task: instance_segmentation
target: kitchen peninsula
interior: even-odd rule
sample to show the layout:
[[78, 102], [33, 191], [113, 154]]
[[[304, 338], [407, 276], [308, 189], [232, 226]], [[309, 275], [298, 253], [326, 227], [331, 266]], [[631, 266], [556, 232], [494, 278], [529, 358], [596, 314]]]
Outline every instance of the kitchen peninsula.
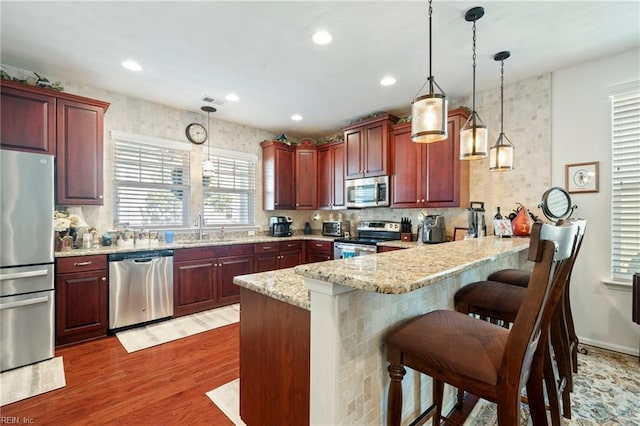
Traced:
[[[294, 268], [236, 277], [233, 282], [241, 287], [240, 356], [240, 415], [247, 424], [273, 423], [325, 425], [334, 424], [383, 424], [386, 417], [386, 395], [389, 380], [383, 338], [388, 329], [403, 320], [436, 309], [453, 309], [453, 294], [464, 285], [482, 279], [495, 270], [525, 266], [528, 238], [499, 239], [487, 237], [435, 245], [426, 245], [374, 255], [303, 265]], [[428, 406], [430, 398], [430, 379], [409, 371], [403, 383], [405, 399], [403, 418], [415, 417]], [[445, 397], [453, 404], [453, 392], [451, 388]]]

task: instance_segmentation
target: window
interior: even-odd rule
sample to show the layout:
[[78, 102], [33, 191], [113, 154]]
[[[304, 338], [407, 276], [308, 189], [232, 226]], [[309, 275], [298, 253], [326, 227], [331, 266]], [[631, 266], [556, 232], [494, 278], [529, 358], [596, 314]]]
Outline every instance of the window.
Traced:
[[619, 89], [611, 96], [612, 108], [612, 260], [612, 276], [614, 280], [630, 281], [634, 272], [640, 272], [640, 82]]
[[118, 132], [111, 132], [114, 143], [114, 187], [115, 223], [128, 223], [130, 227], [139, 228], [187, 226], [189, 199], [190, 165], [190, 146], [184, 143], [126, 134]]
[[255, 221], [255, 166], [257, 158], [253, 155], [217, 149], [212, 151], [209, 157], [214, 164], [214, 173], [210, 176], [203, 176], [202, 180], [203, 190], [203, 212], [206, 225], [253, 225]]

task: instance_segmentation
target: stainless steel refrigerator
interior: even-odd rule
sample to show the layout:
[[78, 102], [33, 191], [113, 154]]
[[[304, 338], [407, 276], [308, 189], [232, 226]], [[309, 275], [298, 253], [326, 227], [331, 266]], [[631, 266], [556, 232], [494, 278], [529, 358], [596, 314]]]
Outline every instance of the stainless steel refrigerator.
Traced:
[[54, 200], [54, 160], [53, 156], [15, 151], [0, 150], [0, 310], [0, 372], [48, 359], [53, 357], [55, 328], [54, 315], [54, 237], [53, 222]]

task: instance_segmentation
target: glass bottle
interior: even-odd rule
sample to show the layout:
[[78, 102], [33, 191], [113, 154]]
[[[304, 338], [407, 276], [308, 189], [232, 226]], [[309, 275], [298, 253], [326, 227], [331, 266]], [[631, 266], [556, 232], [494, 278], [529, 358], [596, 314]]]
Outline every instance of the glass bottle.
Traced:
[[496, 224], [495, 220], [499, 220], [503, 219], [503, 215], [502, 217], [500, 210], [500, 208], [498, 205], [497, 209], [497, 213], [494, 216], [494, 235], [498, 235], [498, 233], [496, 231]]

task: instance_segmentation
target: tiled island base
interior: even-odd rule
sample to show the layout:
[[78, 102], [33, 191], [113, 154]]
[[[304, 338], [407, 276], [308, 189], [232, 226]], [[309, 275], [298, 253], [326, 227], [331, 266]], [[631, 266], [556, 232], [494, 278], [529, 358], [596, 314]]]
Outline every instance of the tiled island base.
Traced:
[[[406, 319], [437, 309], [453, 309], [453, 296], [462, 286], [485, 278], [498, 269], [524, 267], [529, 239], [497, 240], [486, 238], [481, 240], [441, 244], [436, 247], [419, 247], [380, 254], [298, 266], [294, 269], [236, 277], [233, 282], [243, 287], [242, 294], [252, 294], [272, 301], [254, 305], [241, 300], [241, 394], [243, 385], [242, 369], [283, 369], [288, 373], [279, 377], [287, 384], [280, 388], [271, 384], [250, 389], [259, 398], [285, 405], [282, 421], [293, 424], [330, 425], [381, 425], [386, 423], [388, 377], [384, 335], [394, 326]], [[431, 380], [409, 370], [403, 381], [403, 424], [408, 423], [429, 406], [431, 399]], [[242, 333], [243, 321], [249, 318], [261, 327], [277, 327], [284, 359], [273, 358], [275, 342], [264, 340], [257, 346], [252, 342], [252, 351], [245, 351]], [[302, 402], [291, 392], [295, 384], [286, 380], [310, 381], [309, 415], [307, 419], [290, 417]], [[310, 378], [291, 362], [305, 358], [301, 352], [304, 339], [298, 328], [309, 321], [302, 318], [310, 312]], [[444, 413], [454, 405], [454, 389], [447, 389], [445, 395]], [[303, 314], [298, 320], [291, 316], [290, 309]]]

